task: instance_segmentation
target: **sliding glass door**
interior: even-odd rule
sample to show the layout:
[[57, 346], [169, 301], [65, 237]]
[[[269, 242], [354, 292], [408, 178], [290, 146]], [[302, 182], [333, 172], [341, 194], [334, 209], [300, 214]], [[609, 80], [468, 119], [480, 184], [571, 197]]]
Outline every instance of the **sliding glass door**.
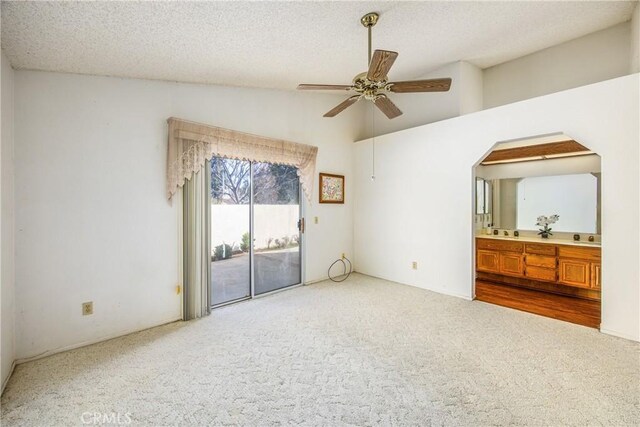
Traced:
[[301, 263], [299, 222], [300, 218], [300, 194], [299, 181], [296, 168], [291, 166], [265, 163], [253, 163], [253, 184], [254, 262], [254, 293], [258, 295], [282, 288], [301, 283]]
[[212, 158], [211, 163], [211, 281], [211, 305], [218, 305], [251, 297], [250, 219], [251, 210], [250, 199], [251, 194], [250, 179], [251, 163], [246, 161], [218, 158]]
[[300, 218], [300, 187], [296, 168], [290, 166], [228, 159], [214, 157], [211, 161], [211, 237], [212, 241], [211, 270], [211, 305], [215, 306], [249, 298], [283, 288], [301, 283]]

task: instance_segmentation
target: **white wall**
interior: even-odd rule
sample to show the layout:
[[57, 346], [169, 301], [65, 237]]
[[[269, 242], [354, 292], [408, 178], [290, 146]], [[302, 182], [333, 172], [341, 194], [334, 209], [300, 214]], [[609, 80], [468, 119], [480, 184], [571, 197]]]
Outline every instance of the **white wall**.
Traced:
[[459, 115], [472, 113], [483, 109], [483, 89], [484, 81], [483, 70], [478, 67], [467, 62], [462, 61], [458, 63], [459, 69], [459, 81], [456, 83], [460, 85], [459, 98]]
[[[602, 331], [635, 340], [640, 340], [639, 207], [639, 85], [639, 74], [628, 76], [438, 122], [376, 138], [377, 162], [375, 183], [370, 180], [371, 141], [358, 142], [355, 151], [355, 187], [354, 223], [355, 269], [360, 272], [448, 294], [472, 298], [474, 273], [473, 234], [473, 207], [474, 165], [498, 142], [536, 135], [564, 132], [602, 155], [602, 248], [603, 252]], [[418, 261], [418, 270], [412, 270], [411, 261]]]
[[[346, 203], [342, 205], [318, 205], [317, 186], [313, 191], [313, 202], [305, 207], [307, 217], [319, 216], [319, 224], [307, 220], [306, 281], [324, 279], [328, 265], [343, 253], [352, 254], [352, 146], [359, 117], [355, 109], [330, 120], [321, 116], [342, 99], [334, 95], [196, 85], [40, 72], [15, 71], [16, 197], [16, 249], [17, 357], [21, 359], [98, 340], [174, 320], [180, 317], [180, 297], [174, 292], [178, 279], [177, 208], [165, 199], [166, 119], [173, 116], [251, 133], [319, 146], [318, 171], [346, 174]], [[94, 316], [81, 316], [81, 302], [94, 300]]]
[[488, 108], [597, 82], [629, 74], [630, 69], [631, 27], [629, 21], [610, 28], [578, 38], [484, 70], [484, 107]]
[[3, 387], [11, 371], [15, 355], [15, 284], [14, 261], [14, 168], [13, 164], [14, 150], [13, 108], [14, 96], [13, 86], [14, 82], [14, 72], [2, 52], [0, 56], [1, 78], [0, 90], [1, 126], [0, 130], [1, 146], [0, 154], [1, 160], [1, 225], [0, 229], [1, 243], [0, 249], [1, 257], [1, 290], [0, 294], [1, 308], [1, 330], [0, 334], [1, 362], [1, 383]]

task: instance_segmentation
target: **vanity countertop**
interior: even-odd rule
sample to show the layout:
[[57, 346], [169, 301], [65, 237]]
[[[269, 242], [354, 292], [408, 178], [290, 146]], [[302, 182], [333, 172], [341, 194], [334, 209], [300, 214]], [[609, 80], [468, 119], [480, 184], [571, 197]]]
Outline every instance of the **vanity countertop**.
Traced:
[[589, 247], [601, 247], [601, 242], [576, 241], [565, 239], [543, 239], [539, 237], [519, 236], [521, 237], [493, 235], [479, 234], [474, 237], [478, 238], [491, 239], [497, 240], [518, 241], [533, 243], [553, 244], [560, 245], [578, 246]]

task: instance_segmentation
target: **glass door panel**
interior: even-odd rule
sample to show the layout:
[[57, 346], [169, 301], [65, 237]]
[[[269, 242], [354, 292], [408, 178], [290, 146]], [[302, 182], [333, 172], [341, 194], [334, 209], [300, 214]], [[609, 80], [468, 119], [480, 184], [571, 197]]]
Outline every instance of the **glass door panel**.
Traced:
[[252, 164], [253, 170], [253, 203], [254, 237], [253, 241], [254, 249], [254, 293], [257, 295], [301, 283], [300, 231], [298, 226], [300, 218], [300, 186], [296, 168], [291, 166], [256, 162]]
[[215, 157], [211, 161], [211, 274], [211, 305], [214, 306], [232, 301], [251, 297], [250, 220], [251, 162]]

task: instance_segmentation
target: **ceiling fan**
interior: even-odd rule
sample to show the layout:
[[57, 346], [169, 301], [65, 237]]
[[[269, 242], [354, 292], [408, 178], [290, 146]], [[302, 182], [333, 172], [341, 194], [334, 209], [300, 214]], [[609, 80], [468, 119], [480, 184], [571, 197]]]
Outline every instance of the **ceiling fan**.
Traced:
[[397, 52], [381, 50], [376, 50], [372, 55], [371, 51], [372, 33], [372, 27], [376, 25], [379, 17], [378, 13], [372, 12], [363, 16], [360, 21], [368, 30], [368, 71], [355, 76], [351, 85], [300, 84], [296, 89], [301, 90], [334, 90], [353, 91], [358, 93], [350, 97], [326, 113], [323, 117], [333, 117], [363, 98], [371, 101], [390, 119], [400, 116], [402, 112], [388, 97], [385, 92], [403, 93], [422, 92], [441, 92], [450, 90], [451, 79], [447, 78], [393, 82], [388, 82], [387, 75], [398, 55]]

